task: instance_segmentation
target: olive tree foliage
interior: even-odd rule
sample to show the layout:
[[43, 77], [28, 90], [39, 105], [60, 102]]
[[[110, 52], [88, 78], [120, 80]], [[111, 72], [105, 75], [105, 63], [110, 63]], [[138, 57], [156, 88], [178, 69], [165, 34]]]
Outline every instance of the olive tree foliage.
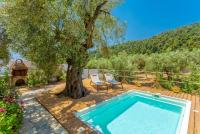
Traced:
[[9, 61], [9, 57], [8, 42], [9, 42], [7, 36], [5, 29], [4, 30], [3, 26], [0, 25], [0, 67], [1, 67]]
[[[118, 80], [124, 80], [124, 79], [128, 82], [134, 79], [140, 79], [140, 75], [138, 78], [136, 72], [140, 71], [140, 73], [148, 74], [155, 77], [155, 85], [157, 86], [161, 86], [167, 89], [172, 89], [175, 85], [175, 87], [179, 87], [182, 91], [189, 93], [199, 93], [200, 83], [200, 49], [191, 51], [187, 50], [167, 52], [165, 53], [154, 53], [149, 55], [145, 54], [131, 54], [133, 55], [127, 54], [126, 51], [119, 52], [118, 55], [113, 55], [109, 58], [97, 58], [95, 57], [91, 58], [87, 65], [88, 68], [91, 69], [110, 70], [108, 71], [113, 73]], [[121, 75], [122, 77], [117, 77]], [[125, 78], [124, 76], [129, 76]], [[153, 79], [153, 77], [148, 77]]]
[[123, 34], [122, 23], [118, 22], [116, 18], [110, 14], [111, 9], [112, 9], [122, 2], [120, 0], [7, 0], [4, 10], [5, 18], [7, 26], [7, 32], [11, 40], [12, 38], [12, 48], [26, 58], [36, 63], [37, 66], [50, 72], [56, 65], [65, 63], [68, 64], [65, 95], [75, 98], [79, 98], [85, 95], [86, 91], [83, 87], [81, 77], [82, 68], [87, 64], [88, 58], [88, 50], [92, 48], [96, 45], [102, 44], [102, 42], [105, 42], [105, 37], [109, 37], [111, 39], [115, 39]]
[[[108, 25], [104, 25], [99, 27], [99, 31], [97, 32], [99, 32], [101, 36], [99, 40], [99, 37], [97, 38], [98, 40], [96, 40], [97, 48], [99, 51], [101, 56], [105, 58], [109, 58], [112, 54], [112, 51], [109, 49], [108, 44], [112, 43], [113, 44], [118, 44], [124, 41], [123, 35], [124, 35], [126, 28], [127, 24], [125, 22], [123, 23], [116, 23], [115, 19], [113, 22], [112, 18], [110, 19], [104, 20], [107, 21]], [[113, 27], [114, 26], [116, 27]]]

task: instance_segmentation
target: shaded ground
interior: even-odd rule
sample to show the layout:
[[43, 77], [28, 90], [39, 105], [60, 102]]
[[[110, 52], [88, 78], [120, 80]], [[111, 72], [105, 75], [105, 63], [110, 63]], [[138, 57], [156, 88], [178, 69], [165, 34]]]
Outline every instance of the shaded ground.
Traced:
[[24, 107], [24, 112], [23, 125], [19, 133], [22, 134], [68, 134], [67, 132], [53, 116], [35, 99], [35, 96], [41, 93], [44, 93], [48, 91], [53, 87], [50, 86], [45, 89], [44, 88], [36, 90], [31, 91], [31, 90], [24, 88], [20, 89], [20, 94], [21, 92], [20, 99], [22, 99], [23, 100], [25, 104]]

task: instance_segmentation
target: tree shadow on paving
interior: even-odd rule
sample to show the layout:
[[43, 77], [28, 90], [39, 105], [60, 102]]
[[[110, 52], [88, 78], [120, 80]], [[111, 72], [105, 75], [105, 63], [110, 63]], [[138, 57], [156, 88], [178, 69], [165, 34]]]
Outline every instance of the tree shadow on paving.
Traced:
[[52, 117], [50, 113], [48, 113], [35, 99], [25, 102], [27, 103], [25, 107], [24, 117], [23, 121], [23, 125], [21, 129], [20, 128], [20, 132], [21, 134], [38, 133], [46, 134], [53, 133], [66, 133], [65, 131], [59, 123]]

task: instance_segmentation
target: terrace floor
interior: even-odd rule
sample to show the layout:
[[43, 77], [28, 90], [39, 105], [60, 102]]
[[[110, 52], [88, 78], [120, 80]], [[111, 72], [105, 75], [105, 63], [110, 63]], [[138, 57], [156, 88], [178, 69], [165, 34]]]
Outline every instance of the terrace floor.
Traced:
[[84, 134], [88, 134], [95, 133], [94, 131], [90, 129], [87, 125], [83, 124], [80, 120], [75, 117], [73, 113], [79, 110], [89, 106], [93, 104], [98, 103], [102, 101], [110, 98], [117, 95], [132, 89], [135, 89], [144, 91], [148, 91], [156, 93], [160, 93], [163, 95], [179, 98], [184, 99], [190, 100], [192, 103], [190, 115], [189, 125], [188, 130], [188, 134], [200, 134], [200, 97], [198, 96], [188, 94], [184, 93], [175, 93], [171, 91], [162, 89], [158, 89], [147, 87], [137, 87], [133, 85], [124, 84], [124, 89], [113, 89], [115, 90], [109, 89], [108, 92], [104, 90], [97, 92], [94, 87], [90, 86], [89, 82], [91, 81], [87, 79], [83, 81], [86, 88], [91, 91], [90, 95], [87, 96], [76, 100], [65, 97], [59, 97], [55, 94], [59, 93], [64, 87], [66, 85], [63, 83], [59, 84], [53, 88], [52, 89], [49, 93], [44, 93], [37, 97], [37, 100], [51, 113], [70, 134], [78, 134], [77, 130], [81, 127], [85, 128], [85, 130]]
[[50, 86], [46, 88], [37, 89], [37, 90], [30, 91], [25, 88], [21, 88], [21, 90], [20, 99], [24, 101], [24, 113], [23, 124], [19, 132], [19, 134], [60, 134], [68, 134], [68, 133], [53, 116], [35, 99], [35, 96], [37, 96], [37, 94], [46, 92], [51, 89], [51, 86]]

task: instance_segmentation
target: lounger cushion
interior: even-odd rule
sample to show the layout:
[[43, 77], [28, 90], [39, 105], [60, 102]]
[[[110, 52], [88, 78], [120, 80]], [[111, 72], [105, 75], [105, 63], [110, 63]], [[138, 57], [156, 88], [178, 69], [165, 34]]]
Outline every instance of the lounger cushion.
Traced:
[[104, 84], [101, 82], [95, 82], [95, 84], [100, 86]]
[[119, 82], [113, 79], [114, 80], [108, 80], [108, 82], [114, 84], [118, 84]]

